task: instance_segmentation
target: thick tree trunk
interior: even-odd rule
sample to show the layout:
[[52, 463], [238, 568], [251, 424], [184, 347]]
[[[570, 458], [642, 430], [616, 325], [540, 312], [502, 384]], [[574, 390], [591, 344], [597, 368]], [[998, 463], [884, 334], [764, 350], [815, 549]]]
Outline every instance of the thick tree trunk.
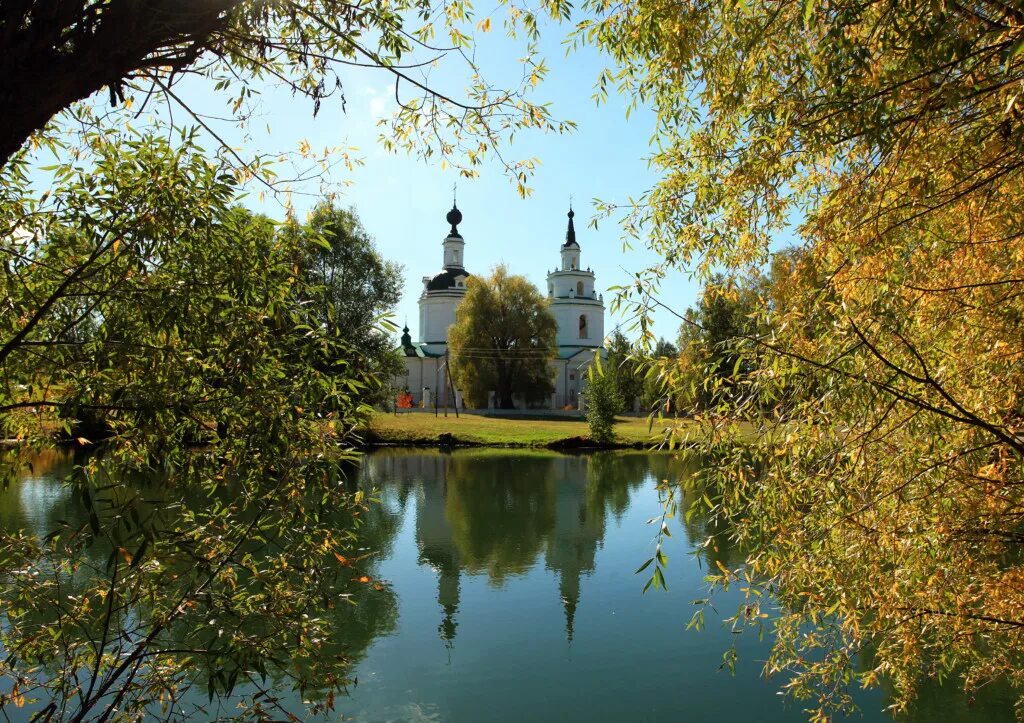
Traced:
[[498, 403], [498, 407], [502, 409], [514, 409], [513, 389], [510, 380], [503, 380], [499, 382], [497, 391]]
[[514, 409], [514, 404], [513, 395], [514, 391], [513, 386], [513, 377], [512, 370], [503, 364], [498, 364], [498, 379], [496, 393], [498, 407], [502, 409]]
[[229, 11], [243, 0], [114, 0], [102, 6], [92, 0], [4, 0], [0, 8], [0, 105], [5, 120], [0, 125], [0, 168], [7, 163], [33, 133], [41, 129], [55, 115], [106, 86], [111, 88], [111, 98], [119, 100], [121, 82], [150, 68], [169, 66], [184, 70], [205, 50]]

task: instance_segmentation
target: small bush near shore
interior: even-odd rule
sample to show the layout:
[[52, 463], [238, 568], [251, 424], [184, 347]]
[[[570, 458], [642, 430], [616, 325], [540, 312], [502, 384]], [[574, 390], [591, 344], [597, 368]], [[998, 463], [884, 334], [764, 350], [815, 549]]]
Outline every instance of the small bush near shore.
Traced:
[[615, 380], [611, 375], [606, 374], [599, 361], [589, 369], [589, 377], [585, 400], [586, 416], [590, 431], [590, 436], [593, 441], [604, 444], [615, 440], [614, 425], [616, 415], [623, 411], [624, 403]]

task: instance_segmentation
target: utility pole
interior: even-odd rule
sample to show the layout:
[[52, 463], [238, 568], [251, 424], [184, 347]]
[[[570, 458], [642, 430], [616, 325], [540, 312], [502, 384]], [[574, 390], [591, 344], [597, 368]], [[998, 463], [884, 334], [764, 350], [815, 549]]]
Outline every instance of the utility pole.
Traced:
[[[453, 399], [453, 407], [455, 411], [456, 418], [459, 418], [458, 402], [458, 398], [455, 391], [453, 378], [451, 374], [451, 365], [448, 356], [448, 351], [446, 348], [446, 362], [445, 366], [448, 384], [448, 388], [450, 389]], [[447, 397], [447, 389], [446, 391], [446, 399]]]

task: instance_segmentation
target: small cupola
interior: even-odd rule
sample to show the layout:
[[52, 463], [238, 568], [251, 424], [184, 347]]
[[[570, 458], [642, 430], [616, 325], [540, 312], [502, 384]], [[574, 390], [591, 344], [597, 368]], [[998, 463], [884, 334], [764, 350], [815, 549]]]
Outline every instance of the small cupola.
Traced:
[[450, 226], [450, 232], [443, 242], [444, 251], [443, 266], [446, 270], [451, 269], [464, 269], [464, 240], [457, 228], [458, 224], [462, 222], [463, 216], [453, 200], [453, 208], [446, 214], [446, 219]]
[[446, 216], [446, 220], [451, 226], [449, 233], [449, 238], [462, 238], [457, 228], [457, 225], [462, 222], [463, 216], [453, 200], [453, 206]]

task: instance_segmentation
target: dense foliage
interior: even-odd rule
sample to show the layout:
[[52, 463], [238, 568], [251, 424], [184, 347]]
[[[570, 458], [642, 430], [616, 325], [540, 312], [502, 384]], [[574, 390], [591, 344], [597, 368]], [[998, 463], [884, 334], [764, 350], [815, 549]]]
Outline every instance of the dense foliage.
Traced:
[[617, 327], [606, 340], [607, 360], [602, 373], [611, 377], [625, 409], [633, 409], [634, 404], [638, 404], [639, 410], [653, 410], [664, 403], [664, 396], [659, 377], [655, 372], [654, 360], [675, 360], [680, 355], [676, 345], [665, 339], [659, 338], [652, 349], [643, 354], [638, 354], [634, 344]]
[[545, 401], [554, 390], [553, 373], [549, 364], [555, 358], [557, 325], [548, 308], [548, 302], [525, 277], [510, 275], [504, 266], [498, 266], [489, 277], [471, 277], [467, 283], [467, 292], [456, 310], [456, 321], [448, 333], [453, 378], [469, 403], [477, 407], [486, 407], [489, 393], [495, 391], [497, 407], [514, 408], [514, 395], [521, 395], [527, 403]]
[[[402, 359], [389, 333], [395, 328], [387, 318], [401, 298], [402, 268], [400, 264], [385, 260], [376, 249], [373, 240], [362, 225], [354, 209], [342, 209], [330, 203], [322, 203], [315, 208], [306, 223], [288, 223], [284, 232], [303, 234], [308, 241], [303, 246], [309, 250], [302, 264], [303, 272], [314, 293], [307, 301], [311, 302], [310, 310], [325, 333], [330, 337], [344, 340], [354, 353], [344, 363], [354, 366], [363, 375], [385, 381], [405, 372]], [[383, 382], [368, 400], [379, 403], [390, 397], [390, 385]]]
[[[0, 594], [5, 602], [0, 673], [12, 685], [0, 700], [0, 708], [38, 700], [42, 719], [92, 720], [107, 717], [114, 707], [131, 718], [146, 710], [187, 715], [197, 684], [220, 696], [247, 682], [249, 714], [263, 715], [273, 700], [255, 701], [263, 679], [287, 677], [299, 688], [315, 687], [322, 704], [345, 686], [346, 657], [323, 654], [320, 644], [336, 591], [352, 577], [361, 497], [342, 485], [352, 430], [370, 411], [364, 400], [376, 382], [345, 360], [356, 356], [345, 339], [329, 334], [305, 300], [323, 290], [300, 270], [313, 242], [300, 235], [280, 233], [275, 224], [232, 205], [238, 190], [234, 175], [207, 159], [187, 136], [173, 147], [160, 137], [108, 130], [88, 137], [89, 159], [54, 167], [49, 195], [34, 199], [10, 171], [0, 184], [8, 193], [2, 286], [5, 311], [0, 317], [0, 423], [5, 436], [44, 443], [55, 430], [89, 444], [86, 434], [103, 434], [108, 444], [67, 480], [83, 513], [80, 524], [57, 520], [41, 533], [18, 529], [0, 530]], [[1, 461], [4, 473], [15, 473], [33, 449], [27, 444]], [[273, 648], [289, 651], [283, 658], [267, 654]]]
[[[719, 570], [718, 584], [742, 583], [750, 596], [738, 619], [759, 624], [771, 591], [780, 604], [774, 612], [775, 650], [765, 669], [782, 676], [789, 691], [816, 699], [818, 716], [849, 705], [848, 685], [889, 680], [899, 708], [911, 700], [920, 675], [954, 676], [970, 690], [1002, 678], [1024, 691], [1024, 595], [1021, 591], [1022, 417], [1021, 255], [1024, 136], [1020, 107], [1024, 67], [1024, 17], [1015, 3], [889, 2], [675, 3], [635, 0], [624, 7], [588, 2], [598, 17], [581, 23], [578, 38], [606, 48], [623, 67], [602, 77], [659, 113], [653, 164], [662, 174], [659, 184], [626, 212], [626, 231], [644, 234], [665, 261], [637, 278], [626, 300], [642, 312], [658, 305], [658, 284], [672, 271], [689, 264], [710, 286], [708, 295], [729, 294], [730, 283], [712, 278], [718, 268], [743, 275], [767, 261], [772, 235], [797, 219], [805, 248], [781, 263], [759, 323], [734, 344], [740, 379], [697, 415], [705, 430], [702, 479], [712, 513], [738, 521], [737, 536], [749, 555], [745, 568]], [[711, 358], [701, 368], [718, 375], [725, 359]], [[672, 368], [663, 367], [668, 390], [678, 385]]]
[[632, 345], [622, 332], [617, 327], [608, 337], [605, 344], [607, 354], [605, 374], [612, 377], [618, 394], [626, 406], [631, 406], [634, 400], [644, 396], [644, 371], [640, 364], [634, 359]]
[[585, 412], [590, 431], [591, 439], [602, 444], [614, 441], [614, 425], [616, 415], [624, 411], [625, 404], [620, 391], [616, 372], [602, 365], [599, 357], [595, 357], [595, 363], [588, 368], [588, 383], [585, 390]]
[[758, 274], [745, 278], [728, 280], [718, 273], [706, 286], [695, 308], [688, 308], [684, 313], [678, 336], [680, 355], [674, 370], [673, 389], [676, 404], [682, 408], [693, 407], [707, 409], [730, 395], [734, 398], [739, 392], [738, 385], [744, 374], [750, 371], [750, 361], [744, 357], [740, 348], [743, 338], [758, 334], [763, 302], [761, 297], [764, 283], [763, 277]]
[[[310, 101], [312, 114], [331, 99], [345, 107], [345, 71], [353, 67], [377, 68], [393, 83], [398, 109], [383, 137], [387, 147], [439, 156], [469, 176], [505, 137], [519, 129], [570, 130], [573, 124], [552, 121], [547, 106], [528, 101], [528, 94], [548, 72], [534, 45], [539, 15], [561, 16], [566, 10], [560, 3], [508, 7], [506, 23], [511, 34], [524, 34], [521, 78], [514, 88], [490, 85], [471, 52], [474, 32], [490, 31], [490, 15], [474, 25], [473, 9], [466, 3], [436, 5], [420, 0], [379, 0], [356, 7], [340, 0], [155, 0], [145, 3], [75, 0], [55, 6], [46, 0], [5, 3], [0, 10], [0, 105], [7, 119], [0, 131], [0, 164], [8, 163], [30, 138], [34, 144], [48, 139], [47, 123], [74, 105], [104, 90], [112, 106], [130, 110], [134, 102], [178, 113], [207, 128], [220, 141], [215, 115], [196, 110], [179, 81], [197, 76], [223, 96], [231, 123], [246, 122], [257, 108], [259, 83], [277, 82]], [[255, 153], [234, 147], [224, 149], [239, 171], [266, 177], [273, 174], [268, 165], [285, 149], [260, 149]], [[467, 80], [464, 93], [433, 87], [416, 69], [443, 63]], [[537, 162], [533, 159], [514, 160], [497, 155], [525, 195], [525, 181]], [[304, 146], [298, 155], [309, 158], [313, 151]]]

